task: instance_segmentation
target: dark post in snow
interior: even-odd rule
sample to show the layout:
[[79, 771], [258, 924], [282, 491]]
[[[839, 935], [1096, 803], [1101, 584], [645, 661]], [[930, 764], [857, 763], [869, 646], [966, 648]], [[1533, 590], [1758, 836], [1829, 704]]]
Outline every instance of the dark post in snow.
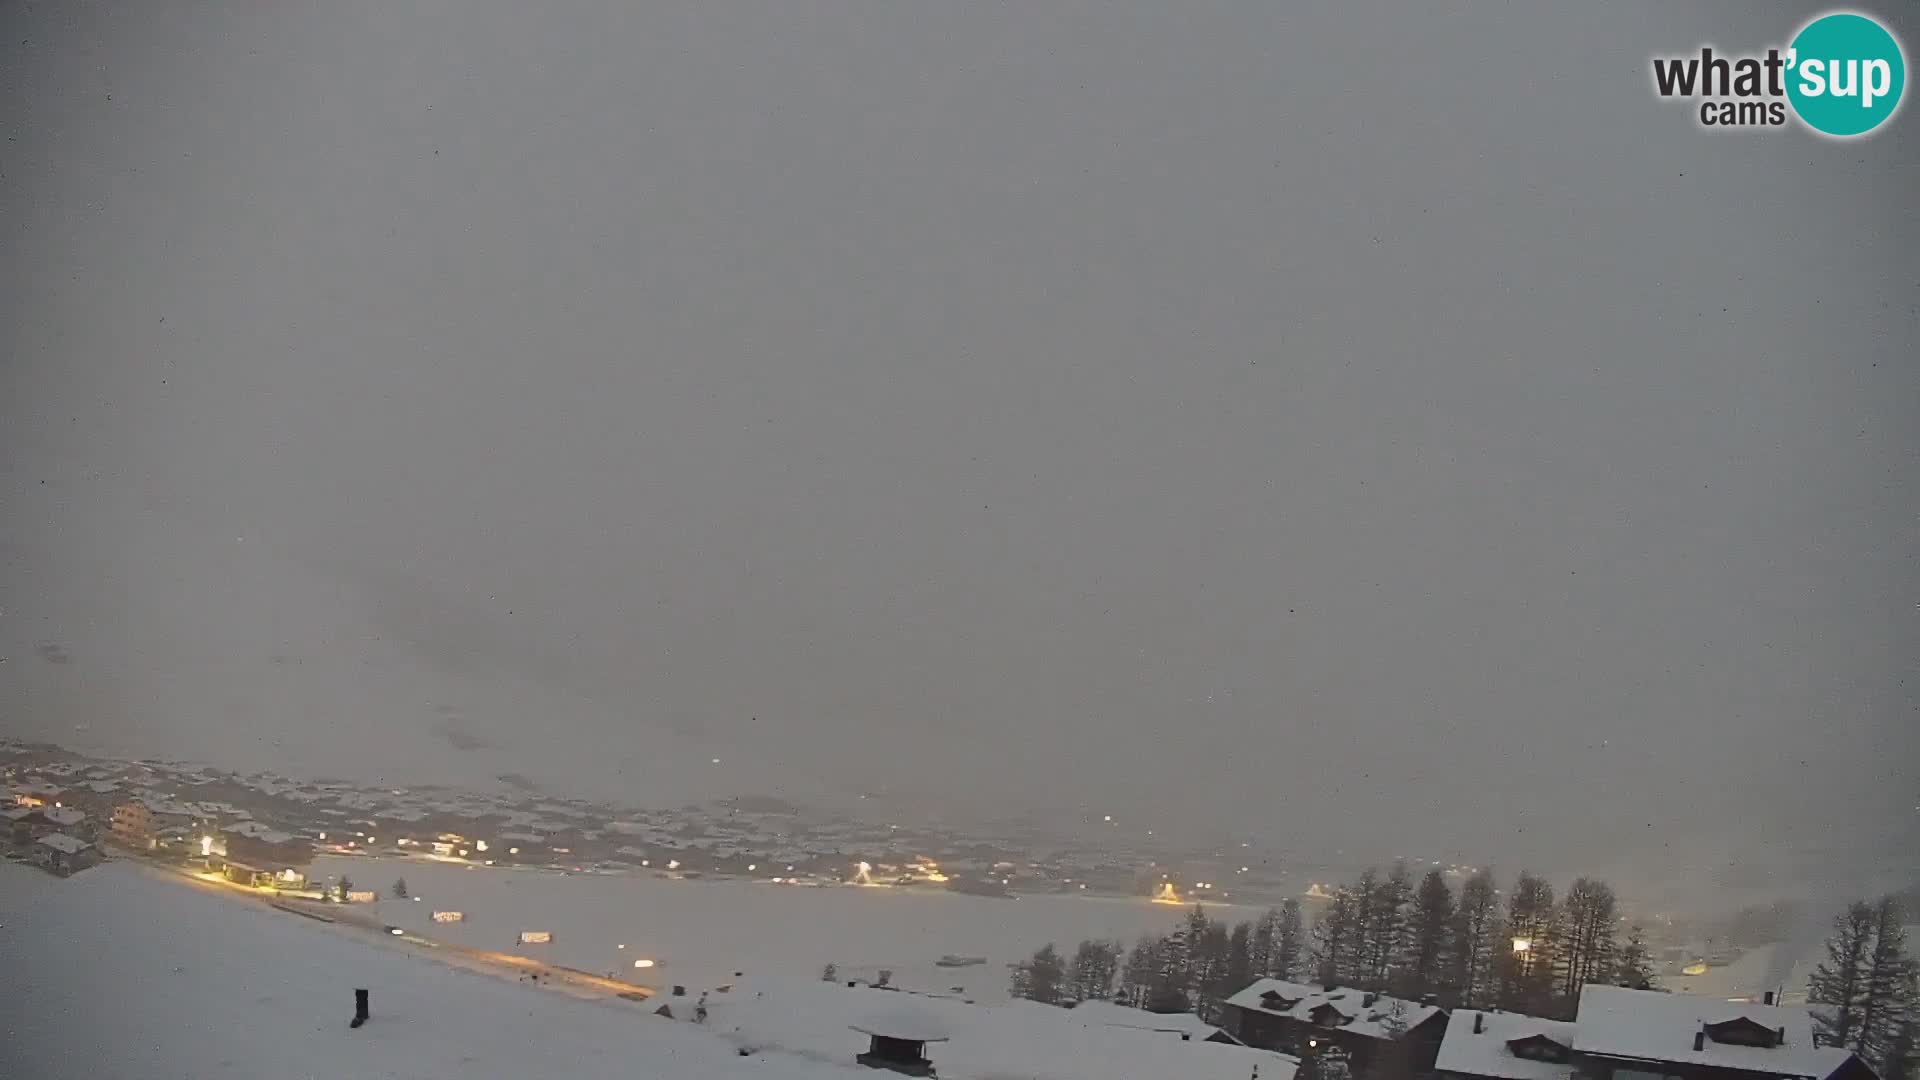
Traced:
[[369, 992], [366, 988], [355, 989], [355, 1015], [349, 1026], [356, 1029], [363, 1025], [369, 1018], [369, 1007], [368, 1003]]

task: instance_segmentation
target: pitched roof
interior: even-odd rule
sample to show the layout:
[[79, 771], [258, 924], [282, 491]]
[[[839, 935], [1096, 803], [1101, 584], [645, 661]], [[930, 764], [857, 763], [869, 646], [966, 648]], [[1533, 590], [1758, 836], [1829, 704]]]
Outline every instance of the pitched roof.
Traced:
[[[1571, 1049], [1575, 1038], [1575, 1025], [1514, 1013], [1458, 1009], [1452, 1012], [1435, 1063], [1436, 1071], [1515, 1080], [1564, 1080], [1569, 1074], [1568, 1064], [1532, 1060], [1515, 1055], [1509, 1043], [1541, 1036]], [[1475, 1033], [1476, 1018], [1481, 1030]]]
[[[1579, 1053], [1741, 1070], [1771, 1075], [1824, 1078], [1837, 1066], [1834, 1057], [1813, 1045], [1811, 1015], [1803, 1008], [1727, 1002], [1713, 998], [1592, 985], [1583, 988], [1577, 1013], [1574, 1049]], [[1723, 1043], [1706, 1036], [1706, 1028], [1741, 1019], [1776, 1033], [1780, 1043], [1765, 1047]], [[1693, 1049], [1698, 1035], [1702, 1048]]]
[[1340, 987], [1330, 990], [1325, 987], [1276, 979], [1261, 979], [1229, 997], [1226, 1004], [1271, 1015], [1287, 1016], [1302, 1022], [1314, 1022], [1316, 1010], [1324, 1017], [1337, 1014], [1345, 1020], [1339, 1025], [1341, 1030], [1374, 1038], [1386, 1039], [1396, 1037], [1388, 1031], [1397, 1007], [1404, 1032], [1420, 1025], [1441, 1012], [1437, 1007], [1352, 988]]

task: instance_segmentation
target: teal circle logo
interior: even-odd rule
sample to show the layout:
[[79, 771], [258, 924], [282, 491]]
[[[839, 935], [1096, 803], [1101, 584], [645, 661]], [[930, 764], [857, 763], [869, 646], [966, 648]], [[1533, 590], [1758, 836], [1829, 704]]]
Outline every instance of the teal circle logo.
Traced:
[[1790, 44], [1788, 98], [1801, 120], [1818, 132], [1842, 139], [1872, 132], [1892, 116], [1901, 102], [1905, 81], [1905, 62], [1901, 48], [1891, 33], [1873, 19], [1852, 12], [1827, 14], [1804, 26]]

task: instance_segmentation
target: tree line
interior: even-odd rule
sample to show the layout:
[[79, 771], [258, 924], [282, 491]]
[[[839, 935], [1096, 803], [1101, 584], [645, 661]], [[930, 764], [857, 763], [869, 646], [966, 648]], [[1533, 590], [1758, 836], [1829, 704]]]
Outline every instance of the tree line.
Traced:
[[1123, 941], [1082, 940], [1070, 958], [1048, 943], [1012, 970], [1011, 991], [1014, 996], [1051, 1004], [1068, 1004], [1089, 1000], [1106, 1000], [1159, 1013], [1196, 1012], [1205, 1019], [1216, 1020], [1226, 997], [1261, 977], [1294, 977], [1304, 964], [1305, 937], [1300, 901], [1290, 899], [1257, 919], [1232, 925], [1212, 918], [1197, 904], [1165, 936], [1144, 935], [1129, 949]]
[[1825, 957], [1810, 978], [1808, 996], [1822, 1042], [1852, 1050], [1876, 1069], [1884, 1080], [1906, 1080], [1920, 1072], [1920, 1057], [1916, 1053], [1916, 1040], [1920, 1035], [1920, 989], [1916, 962], [1908, 950], [1906, 931], [1907, 908], [1901, 896], [1891, 895], [1873, 903], [1857, 899], [1834, 918], [1832, 932], [1825, 944]]
[[1633, 925], [1622, 939], [1618, 900], [1611, 886], [1597, 878], [1577, 877], [1560, 897], [1546, 879], [1523, 871], [1503, 895], [1490, 871], [1478, 871], [1455, 891], [1444, 872], [1433, 869], [1416, 883], [1403, 862], [1383, 873], [1371, 868], [1336, 890], [1312, 929], [1310, 949], [1313, 977], [1322, 984], [1354, 986], [1453, 1007], [1502, 1009], [1553, 1018], [1571, 1018], [1583, 986], [1596, 983], [1652, 989], [1654, 977], [1642, 929]]
[[1291, 899], [1256, 920], [1231, 925], [1211, 918], [1197, 905], [1168, 935], [1142, 937], [1130, 950], [1118, 942], [1082, 941], [1070, 959], [1049, 944], [1013, 970], [1014, 996], [1056, 1004], [1105, 999], [1157, 1012], [1191, 1012], [1217, 1020], [1224, 999], [1262, 976], [1358, 988], [1451, 1007], [1498, 1008], [1550, 1017], [1571, 1017], [1582, 987], [1593, 982], [1652, 989], [1654, 978], [1642, 931], [1633, 926], [1622, 939], [1616, 894], [1603, 880], [1579, 877], [1559, 899], [1546, 879], [1524, 872], [1504, 898], [1490, 872], [1476, 873], [1456, 890], [1438, 869], [1415, 882], [1404, 863], [1383, 871], [1371, 868], [1339, 888], [1307, 930], [1299, 901]]

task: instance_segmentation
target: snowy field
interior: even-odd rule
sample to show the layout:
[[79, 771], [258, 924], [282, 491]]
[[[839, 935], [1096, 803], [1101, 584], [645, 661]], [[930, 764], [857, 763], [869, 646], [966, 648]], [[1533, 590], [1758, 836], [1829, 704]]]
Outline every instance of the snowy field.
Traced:
[[[988, 1007], [792, 978], [752, 977], [713, 997], [706, 1025], [691, 1023], [691, 1001], [674, 1000], [679, 1019], [652, 1016], [655, 1004], [584, 998], [438, 962], [434, 950], [269, 909], [254, 899], [121, 861], [61, 881], [17, 865], [0, 863], [0, 969], [9, 973], [11, 993], [0, 1027], [0, 1077], [178, 1080], [401, 1080], [566, 1077], [570, 1080], [854, 1080], [875, 1075], [850, 1064], [867, 1041], [849, 1026], [901, 1020], [951, 1037], [929, 1049], [949, 1080], [1244, 1080], [1292, 1080], [1296, 1060], [1247, 1048], [1181, 1040], [1176, 1034], [1114, 1026], [1115, 1017], [1152, 1024], [1156, 1018], [1117, 1009], [1083, 1013], [1021, 1002]], [[372, 990], [372, 1021], [357, 1031], [347, 1025], [355, 987]]]
[[[222, 1080], [363, 1080], [516, 1080], [546, 1076], [583, 1080], [741, 1080], [776, 1077], [803, 1080], [854, 1080], [865, 1071], [777, 1053], [739, 1057], [736, 1046], [712, 1032], [649, 1016], [643, 1005], [580, 999], [461, 970], [243, 899], [213, 893], [126, 863], [111, 863], [62, 881], [17, 865], [0, 863], [0, 970], [8, 974], [9, 1002], [0, 1026], [0, 1077], [42, 1080]], [[355, 987], [371, 988], [373, 1020], [358, 1031], [349, 1028]]]
[[[1009, 964], [1050, 941], [1067, 953], [1083, 938], [1111, 938], [1131, 944], [1142, 934], [1170, 931], [1184, 909], [1132, 899], [1038, 896], [1001, 899], [919, 889], [790, 886], [743, 880], [666, 880], [644, 872], [621, 875], [586, 875], [363, 857], [321, 857], [310, 868], [314, 876], [348, 874], [357, 887], [380, 890], [380, 918], [414, 932], [479, 948], [507, 951], [602, 974], [614, 971], [649, 985], [709, 988], [730, 980], [733, 972], [815, 978], [827, 963], [835, 964], [843, 978], [871, 978], [882, 968], [894, 971], [893, 983], [912, 989], [945, 991], [957, 985], [979, 1002], [1005, 1000]], [[521, 930], [552, 930], [553, 943], [534, 947], [515, 944]], [[987, 958], [985, 965], [940, 969], [934, 962], [946, 955]], [[1219, 905], [1209, 907], [1216, 917], [1238, 920], [1256, 918], [1258, 910]], [[394, 880], [402, 876], [419, 902], [385, 899]], [[461, 910], [465, 923], [433, 924], [434, 910]], [[646, 972], [631, 969], [634, 958], [654, 959], [658, 966]]]

